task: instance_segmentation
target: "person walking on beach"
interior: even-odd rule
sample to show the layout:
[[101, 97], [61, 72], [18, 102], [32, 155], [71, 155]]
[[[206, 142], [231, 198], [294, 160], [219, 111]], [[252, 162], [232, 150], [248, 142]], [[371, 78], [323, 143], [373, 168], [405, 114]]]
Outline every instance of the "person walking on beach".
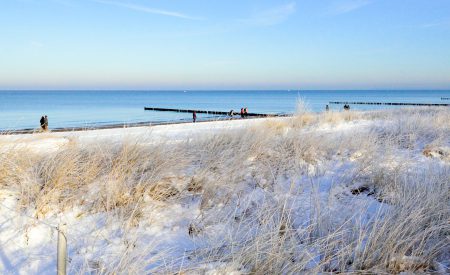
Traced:
[[44, 120], [44, 126], [45, 124], [44, 129], [44, 130], [48, 130], [48, 119], [47, 115], [45, 115]]
[[241, 118], [244, 118], [244, 108], [241, 108], [240, 113]]
[[193, 122], [195, 123], [197, 118], [196, 111], [193, 111]]
[[234, 112], [233, 110], [230, 110], [229, 114], [229, 118], [230, 116], [232, 119]]
[[248, 116], [248, 109], [246, 106], [244, 109], [244, 117], [247, 118]]
[[329, 110], [329, 105], [326, 105], [326, 108], [325, 108], [328, 113]]
[[43, 116], [41, 116], [40, 123], [41, 129], [44, 130], [45, 130], [45, 117]]

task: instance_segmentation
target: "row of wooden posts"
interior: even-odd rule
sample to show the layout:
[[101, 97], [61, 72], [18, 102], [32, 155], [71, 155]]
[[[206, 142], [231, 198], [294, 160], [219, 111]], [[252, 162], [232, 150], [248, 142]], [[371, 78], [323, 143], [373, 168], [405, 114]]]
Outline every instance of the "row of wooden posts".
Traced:
[[[204, 110], [184, 109], [163, 108], [149, 107], [144, 107], [144, 110], [151, 111], [161, 111], [170, 112], [191, 113], [203, 114], [218, 115], [231, 115], [229, 114], [236, 115], [240, 115], [240, 113], [232, 111], [227, 112], [221, 111], [212, 111]], [[256, 113], [247, 113], [246, 116], [258, 117], [262, 117], [277, 116], [272, 114]]]

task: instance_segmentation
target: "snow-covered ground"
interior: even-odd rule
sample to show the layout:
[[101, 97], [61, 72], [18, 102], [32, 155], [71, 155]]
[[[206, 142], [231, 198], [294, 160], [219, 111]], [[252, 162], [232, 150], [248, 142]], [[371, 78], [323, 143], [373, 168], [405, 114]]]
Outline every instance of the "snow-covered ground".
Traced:
[[[4, 148], [19, 147], [25, 147], [33, 151], [42, 153], [47, 152], [55, 152], [62, 146], [67, 145], [69, 142], [74, 141], [85, 144], [95, 143], [103, 141], [112, 142], [121, 142], [125, 140], [134, 140], [152, 142], [170, 141], [171, 142], [183, 141], [199, 135], [206, 135], [216, 133], [220, 131], [246, 127], [259, 123], [268, 119], [246, 119], [242, 120], [214, 121], [205, 122], [162, 125], [122, 128], [104, 129], [83, 131], [63, 132], [47, 132], [30, 134], [8, 135], [0, 136], [0, 143]], [[270, 120], [282, 120], [286, 118], [273, 118]]]
[[[390, 115], [379, 113], [311, 115], [294, 118], [274, 118], [70, 132], [0, 136], [0, 150], [3, 156], [0, 183], [0, 272], [4, 274], [54, 274], [56, 268], [57, 226], [63, 226], [68, 239], [69, 273], [175, 273], [275, 273], [322, 272], [367, 270], [373, 272], [429, 271], [448, 272], [448, 236], [442, 235], [450, 229], [445, 223], [449, 217], [448, 201], [435, 202], [430, 199], [442, 199], [448, 196], [450, 176], [449, 125], [442, 121], [409, 121], [418, 114], [410, 110], [411, 119], [393, 111]], [[72, 180], [85, 181], [84, 171], [92, 168], [79, 163], [86, 159], [103, 169], [81, 185]], [[78, 171], [68, 176], [56, 168], [62, 163]], [[448, 115], [448, 111], [435, 113], [430, 111], [428, 119], [439, 119]], [[422, 217], [433, 214], [419, 211], [437, 211], [441, 214], [431, 222]], [[9, 175], [10, 170], [22, 171], [24, 175]], [[79, 155], [68, 150], [96, 152]], [[64, 188], [73, 185], [81, 190]], [[28, 160], [31, 164], [19, 166]]]

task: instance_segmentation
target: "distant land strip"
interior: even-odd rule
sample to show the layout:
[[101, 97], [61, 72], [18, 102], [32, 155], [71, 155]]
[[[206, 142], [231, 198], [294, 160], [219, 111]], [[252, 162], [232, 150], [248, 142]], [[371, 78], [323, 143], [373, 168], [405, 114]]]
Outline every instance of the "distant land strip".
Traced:
[[332, 101], [328, 103], [331, 104], [344, 104], [351, 105], [349, 104], [356, 105], [394, 105], [413, 106], [450, 106], [450, 104], [442, 104], [436, 103], [438, 104], [432, 103], [410, 103], [390, 102], [338, 102]]
[[441, 100], [450, 100], [450, 97], [441, 97]]

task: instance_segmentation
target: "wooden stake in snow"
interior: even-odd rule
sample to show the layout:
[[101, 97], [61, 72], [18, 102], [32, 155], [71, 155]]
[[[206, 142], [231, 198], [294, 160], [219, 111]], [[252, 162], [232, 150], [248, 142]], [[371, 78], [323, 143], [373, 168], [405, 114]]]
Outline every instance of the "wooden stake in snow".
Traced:
[[67, 252], [67, 240], [65, 234], [65, 225], [60, 225], [58, 228], [57, 259], [57, 275], [66, 275]]

